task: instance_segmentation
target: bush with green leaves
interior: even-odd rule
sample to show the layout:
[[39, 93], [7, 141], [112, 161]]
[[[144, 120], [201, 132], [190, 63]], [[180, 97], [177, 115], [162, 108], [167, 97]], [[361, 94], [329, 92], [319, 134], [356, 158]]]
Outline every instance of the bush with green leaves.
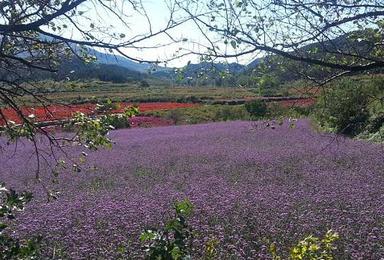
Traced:
[[267, 105], [265, 101], [259, 100], [256, 100], [252, 101], [245, 103], [245, 107], [246, 109], [253, 118], [262, 118], [266, 116], [268, 111]]
[[335, 82], [327, 89], [324, 92], [319, 99], [316, 108], [315, 117], [322, 128], [337, 133], [344, 134], [350, 136], [355, 136], [360, 135], [360, 137], [368, 138], [381, 132], [384, 125], [384, 79], [380, 77], [375, 78], [365, 79], [346, 78]]
[[175, 213], [173, 218], [168, 221], [162, 228], [151, 228], [146, 230], [141, 234], [140, 239], [145, 244], [144, 248], [146, 253], [146, 259], [169, 259], [173, 260], [186, 259], [190, 259], [191, 249], [189, 244], [190, 244], [192, 236], [192, 231], [187, 222], [187, 218], [193, 213], [193, 206], [188, 199], [184, 199], [175, 203], [174, 206]]
[[248, 120], [250, 116], [248, 112], [241, 106], [221, 105], [222, 106], [218, 106], [215, 116], [216, 120], [218, 121], [237, 120]]
[[366, 126], [369, 115], [368, 107], [369, 101], [369, 92], [361, 85], [350, 79], [343, 79], [336, 85], [329, 88], [325, 92], [320, 98], [318, 102], [317, 113], [316, 115], [322, 127], [329, 129], [334, 132], [353, 136], [360, 132]]
[[167, 110], [145, 112], [144, 115], [154, 116], [164, 118], [172, 121], [176, 124], [196, 124], [201, 123], [222, 121], [233, 120], [250, 120], [250, 115], [245, 109], [244, 105], [203, 105], [201, 106], [192, 107], [188, 108], [181, 108], [165, 111]]

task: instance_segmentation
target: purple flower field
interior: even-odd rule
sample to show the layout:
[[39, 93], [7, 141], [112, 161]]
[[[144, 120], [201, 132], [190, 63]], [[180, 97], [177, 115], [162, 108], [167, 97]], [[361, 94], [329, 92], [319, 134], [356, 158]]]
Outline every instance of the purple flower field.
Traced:
[[[33, 148], [31, 144], [19, 144], [13, 156], [14, 147], [8, 146], [0, 154], [0, 179], [10, 186], [21, 190], [28, 189], [34, 191], [35, 199], [17, 219], [15, 228], [18, 235], [23, 237], [40, 234], [44, 237], [47, 257], [54, 258], [90, 259], [143, 258], [139, 236], [145, 227], [158, 226], [168, 218], [173, 200], [188, 197], [196, 208], [190, 222], [195, 231], [194, 248], [194, 258], [202, 257], [205, 243], [211, 239], [218, 239], [218, 252], [221, 259], [269, 259], [268, 246], [275, 241], [282, 256], [300, 240], [311, 234], [321, 235], [331, 228], [339, 233], [337, 259], [384, 259], [384, 151], [382, 146], [318, 133], [312, 130], [308, 121], [298, 121], [294, 129], [285, 124], [274, 129], [266, 128], [262, 122], [231, 122], [184, 126], [176, 126], [142, 129], [117, 130], [110, 134], [116, 143], [111, 150], [102, 150], [89, 153], [85, 169], [81, 172], [67, 171], [61, 174], [58, 184], [50, 183], [50, 172], [43, 161], [42, 175], [48, 186], [60, 189], [61, 194], [56, 201], [48, 203], [40, 185], [35, 183], [36, 160], [31, 155]], [[72, 148], [71, 155], [81, 154], [79, 148]]]

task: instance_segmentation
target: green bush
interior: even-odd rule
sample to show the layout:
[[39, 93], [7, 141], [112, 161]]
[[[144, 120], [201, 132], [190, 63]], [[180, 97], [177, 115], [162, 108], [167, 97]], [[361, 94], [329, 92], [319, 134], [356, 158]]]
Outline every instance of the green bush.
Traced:
[[317, 106], [316, 116], [321, 126], [326, 128], [334, 132], [347, 135], [354, 136], [363, 131], [368, 122], [369, 116], [369, 111], [368, 107], [369, 103], [369, 89], [364, 85], [350, 79], [343, 79], [336, 84], [325, 91], [319, 99]]
[[184, 119], [184, 116], [181, 110], [177, 109], [176, 109], [168, 111], [168, 112], [165, 117], [165, 118], [173, 121], [175, 125], [176, 124], [180, 124]]
[[143, 88], [149, 88], [150, 86], [150, 85], [147, 81], [143, 80], [141, 80], [140, 83], [140, 87]]
[[164, 118], [174, 121], [175, 124], [193, 124], [211, 122], [233, 120], [250, 120], [250, 115], [245, 109], [244, 105], [203, 105], [198, 107], [182, 108], [165, 111], [153, 111], [144, 113], [144, 115], [148, 115], [153, 116]]
[[268, 111], [266, 102], [261, 100], [256, 100], [249, 102], [245, 103], [245, 107], [248, 112], [252, 117], [256, 118], [260, 118], [265, 117]]
[[248, 112], [245, 110], [243, 106], [225, 105], [220, 105], [219, 107], [218, 105], [215, 115], [215, 120], [218, 121], [238, 120], [248, 120], [250, 116]]
[[348, 78], [337, 81], [324, 92], [319, 99], [315, 109], [315, 117], [322, 128], [333, 132], [370, 140], [380, 142], [384, 140], [383, 136], [384, 124], [384, 78], [380, 76], [372, 78]]

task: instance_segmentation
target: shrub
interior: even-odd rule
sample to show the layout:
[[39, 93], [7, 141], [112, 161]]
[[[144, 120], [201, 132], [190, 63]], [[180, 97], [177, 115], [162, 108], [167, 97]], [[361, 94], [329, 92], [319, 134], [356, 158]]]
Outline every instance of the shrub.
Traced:
[[337, 133], [354, 136], [363, 130], [367, 123], [369, 116], [369, 112], [368, 108], [369, 102], [369, 91], [367, 87], [357, 82], [350, 79], [344, 79], [339, 81], [337, 85], [330, 88], [321, 96], [318, 102], [316, 116], [321, 126]]
[[384, 78], [380, 77], [376, 77], [367, 79], [361, 78], [349, 78], [338, 81], [323, 93], [316, 106], [315, 116], [321, 127], [334, 132], [365, 139], [380, 142], [384, 139], [382, 134], [384, 125]]
[[140, 83], [140, 87], [143, 88], [149, 88], [150, 86], [150, 85], [147, 81], [143, 80], [141, 80]]
[[248, 120], [250, 115], [249, 114], [244, 108], [243, 106], [223, 105], [219, 105], [215, 114], [215, 120], [218, 121], [238, 120]]
[[166, 115], [166, 119], [172, 120], [174, 123], [175, 124], [179, 124], [183, 121], [184, 117], [182, 111], [179, 109], [172, 109], [174, 110], [170, 110]]
[[245, 103], [245, 107], [246, 109], [252, 117], [256, 118], [260, 118], [264, 117], [267, 113], [268, 111], [267, 106], [265, 101], [259, 100], [255, 100], [250, 102]]

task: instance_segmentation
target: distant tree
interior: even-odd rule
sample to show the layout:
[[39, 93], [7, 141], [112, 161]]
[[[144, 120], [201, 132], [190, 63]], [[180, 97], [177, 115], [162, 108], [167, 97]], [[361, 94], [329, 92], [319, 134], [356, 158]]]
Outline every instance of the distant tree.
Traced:
[[145, 88], [151, 87], [150, 86], [150, 84], [145, 80], [141, 80], [140, 83], [140, 87]]
[[[295, 61], [323, 68], [327, 79], [350, 73], [363, 72], [384, 67], [384, 2], [380, 0], [357, 0], [323, 1], [301, 0], [269, 0], [265, 1], [253, 0], [225, 0], [209, 1], [181, 0], [177, 3], [187, 12], [201, 31], [206, 37], [208, 44], [206, 49], [210, 56], [228, 58], [246, 55], [263, 55], [268, 54], [277, 55]], [[302, 67], [301, 74], [311, 76], [306, 74], [308, 67]], [[228, 46], [223, 48], [223, 44]]]

